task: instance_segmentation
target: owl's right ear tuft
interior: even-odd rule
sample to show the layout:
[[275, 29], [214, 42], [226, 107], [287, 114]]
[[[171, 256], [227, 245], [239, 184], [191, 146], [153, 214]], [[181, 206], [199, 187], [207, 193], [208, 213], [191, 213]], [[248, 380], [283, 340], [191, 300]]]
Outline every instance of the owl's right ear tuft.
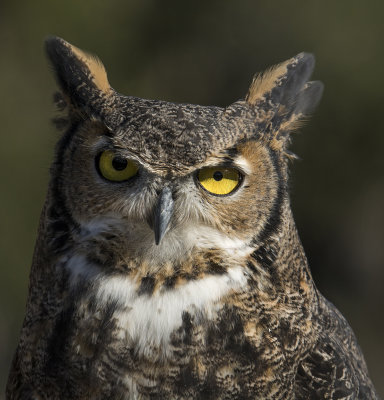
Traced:
[[45, 42], [45, 47], [46, 53], [53, 67], [57, 82], [65, 97], [76, 108], [80, 108], [93, 113], [97, 113], [97, 104], [101, 98], [109, 96], [112, 90], [109, 84], [104, 66], [98, 58], [87, 53], [81, 50], [62, 39], [58, 37], [48, 37]]

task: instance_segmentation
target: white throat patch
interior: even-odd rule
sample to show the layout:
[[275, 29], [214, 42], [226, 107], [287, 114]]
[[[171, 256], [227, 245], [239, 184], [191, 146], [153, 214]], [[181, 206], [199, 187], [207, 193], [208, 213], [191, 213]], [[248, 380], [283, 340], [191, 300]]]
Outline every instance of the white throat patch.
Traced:
[[105, 275], [101, 268], [87, 262], [85, 256], [75, 255], [67, 260], [65, 264], [71, 273], [70, 282], [72, 287], [76, 287], [82, 280], [92, 285], [92, 294], [96, 296], [96, 300], [101, 309], [110, 301], [116, 302], [118, 311], [111, 317], [116, 320], [119, 330], [119, 338], [128, 345], [132, 345], [138, 354], [150, 357], [154, 350], [160, 350], [161, 357], [168, 357], [170, 350], [170, 334], [182, 325], [183, 312], [188, 312], [193, 317], [213, 318], [221, 307], [220, 299], [231, 292], [241, 292], [247, 289], [247, 274], [243, 267], [238, 266], [231, 268], [223, 275], [211, 275], [197, 280], [193, 280], [174, 288], [157, 290], [152, 295], [140, 294], [138, 284], [129, 277], [120, 275]]
[[100, 280], [97, 290], [97, 297], [100, 302], [105, 302], [109, 300], [115, 300], [124, 309], [116, 316], [120, 329], [121, 339], [126, 340], [130, 343], [134, 343], [138, 353], [149, 357], [154, 348], [161, 349], [165, 357], [169, 349], [169, 342], [171, 333], [182, 325], [182, 316], [185, 311], [195, 317], [199, 312], [208, 319], [212, 318], [221, 307], [219, 302], [221, 298], [232, 291], [244, 291], [247, 283], [245, 271], [240, 267], [230, 268], [226, 274], [219, 276], [210, 276], [197, 280], [189, 282], [179, 287], [167, 290], [160, 290], [151, 295], [138, 294], [137, 285], [128, 278], [118, 277], [106, 277]]

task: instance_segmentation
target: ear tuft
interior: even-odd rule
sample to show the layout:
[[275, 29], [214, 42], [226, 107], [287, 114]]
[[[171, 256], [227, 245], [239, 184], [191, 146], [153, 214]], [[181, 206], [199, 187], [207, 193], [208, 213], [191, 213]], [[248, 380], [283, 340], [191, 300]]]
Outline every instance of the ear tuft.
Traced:
[[255, 105], [260, 102], [270, 99], [275, 103], [283, 104], [284, 105], [294, 98], [301, 89], [312, 73], [315, 64], [314, 55], [307, 53], [301, 53], [296, 56], [286, 61], [271, 68], [265, 72], [255, 76], [249, 89], [246, 100], [249, 105]]
[[104, 66], [98, 58], [89, 54], [70, 44], [61, 38], [55, 37], [48, 37], [45, 42], [45, 47], [47, 55], [53, 67], [58, 83], [64, 94], [76, 108], [89, 104], [92, 99], [108, 96], [112, 90], [109, 84]]
[[321, 97], [323, 90], [323, 83], [316, 81], [312, 82], [308, 82], [314, 68], [315, 60], [313, 54], [301, 53], [296, 56], [272, 68], [266, 72], [258, 76], [253, 80], [246, 98], [246, 102], [252, 109], [256, 111], [258, 122], [262, 122], [266, 128], [264, 133], [271, 141], [273, 148], [282, 150], [286, 149], [289, 139], [289, 133], [298, 128], [307, 115], [313, 112]]
[[72, 45], [68, 44], [70, 46], [73, 53], [88, 69], [90, 71], [90, 75], [96, 87], [103, 92], [107, 92], [111, 89], [107, 78], [107, 74], [104, 66], [101, 61], [97, 56], [87, 53], [76, 47]]
[[255, 75], [253, 79], [245, 99], [247, 103], [251, 105], [255, 105], [258, 100], [262, 99], [264, 95], [272, 90], [276, 85], [279, 80], [286, 74], [287, 70], [287, 65], [289, 61], [276, 65], [261, 73]]
[[308, 115], [313, 113], [321, 98], [324, 90], [324, 86], [322, 82], [318, 81], [310, 81], [305, 84], [303, 88], [298, 94], [294, 104], [293, 114], [299, 115]]

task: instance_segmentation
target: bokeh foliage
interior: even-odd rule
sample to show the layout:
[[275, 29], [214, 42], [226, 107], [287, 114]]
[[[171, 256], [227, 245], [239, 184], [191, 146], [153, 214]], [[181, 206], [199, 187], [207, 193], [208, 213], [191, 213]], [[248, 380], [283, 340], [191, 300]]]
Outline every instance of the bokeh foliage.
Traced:
[[384, 67], [384, 3], [375, 0], [301, 1], [214, 0], [194, 1], [167, 0], [53, 1], [3, 0], [0, 4], [0, 85], [1, 89], [0, 200], [0, 390], [4, 386], [23, 317], [30, 266], [40, 210], [42, 206], [49, 175], [49, 166], [58, 134], [49, 122], [55, 112], [51, 100], [55, 85], [42, 50], [42, 40], [49, 34], [61, 36], [80, 47], [97, 53], [105, 63], [112, 86], [122, 93], [143, 97], [204, 104], [226, 105], [243, 96], [254, 73], [305, 50], [316, 54], [317, 65], [314, 77], [326, 83], [324, 97], [312, 120], [294, 139], [293, 149], [303, 160], [292, 165], [291, 193], [296, 220], [318, 287], [348, 318], [359, 339], [378, 390], [383, 395], [384, 346], [383, 342], [384, 274], [384, 118]]

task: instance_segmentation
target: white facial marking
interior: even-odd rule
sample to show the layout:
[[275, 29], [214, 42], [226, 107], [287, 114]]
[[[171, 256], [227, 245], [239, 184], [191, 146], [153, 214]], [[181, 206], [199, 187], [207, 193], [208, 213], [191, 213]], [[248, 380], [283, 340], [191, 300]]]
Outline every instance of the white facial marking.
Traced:
[[240, 155], [239, 156], [238, 155], [234, 161], [234, 164], [237, 166], [248, 175], [252, 173], [252, 169], [250, 164], [246, 158]]
[[254, 250], [244, 241], [235, 237], [232, 238], [223, 234], [217, 230], [203, 225], [196, 225], [185, 229], [186, 240], [195, 243], [197, 248], [211, 249], [213, 248], [223, 250], [228, 256], [236, 258], [239, 261], [238, 257], [246, 257]]
[[248, 256], [253, 250], [246, 241], [240, 239], [235, 237], [230, 237], [222, 233], [216, 229], [203, 224], [198, 224], [188, 221], [175, 227], [166, 233], [159, 245], [155, 244], [153, 231], [144, 223], [139, 223], [135, 224], [113, 216], [100, 217], [82, 225], [83, 236], [79, 240], [86, 241], [104, 232], [113, 231], [117, 229], [119, 234], [126, 236], [126, 243], [129, 254], [134, 257], [138, 258], [155, 267], [160, 264], [166, 262], [171, 262], [182, 259], [185, 255], [193, 249], [215, 249], [222, 250], [233, 262], [235, 266], [241, 264], [241, 258]]

